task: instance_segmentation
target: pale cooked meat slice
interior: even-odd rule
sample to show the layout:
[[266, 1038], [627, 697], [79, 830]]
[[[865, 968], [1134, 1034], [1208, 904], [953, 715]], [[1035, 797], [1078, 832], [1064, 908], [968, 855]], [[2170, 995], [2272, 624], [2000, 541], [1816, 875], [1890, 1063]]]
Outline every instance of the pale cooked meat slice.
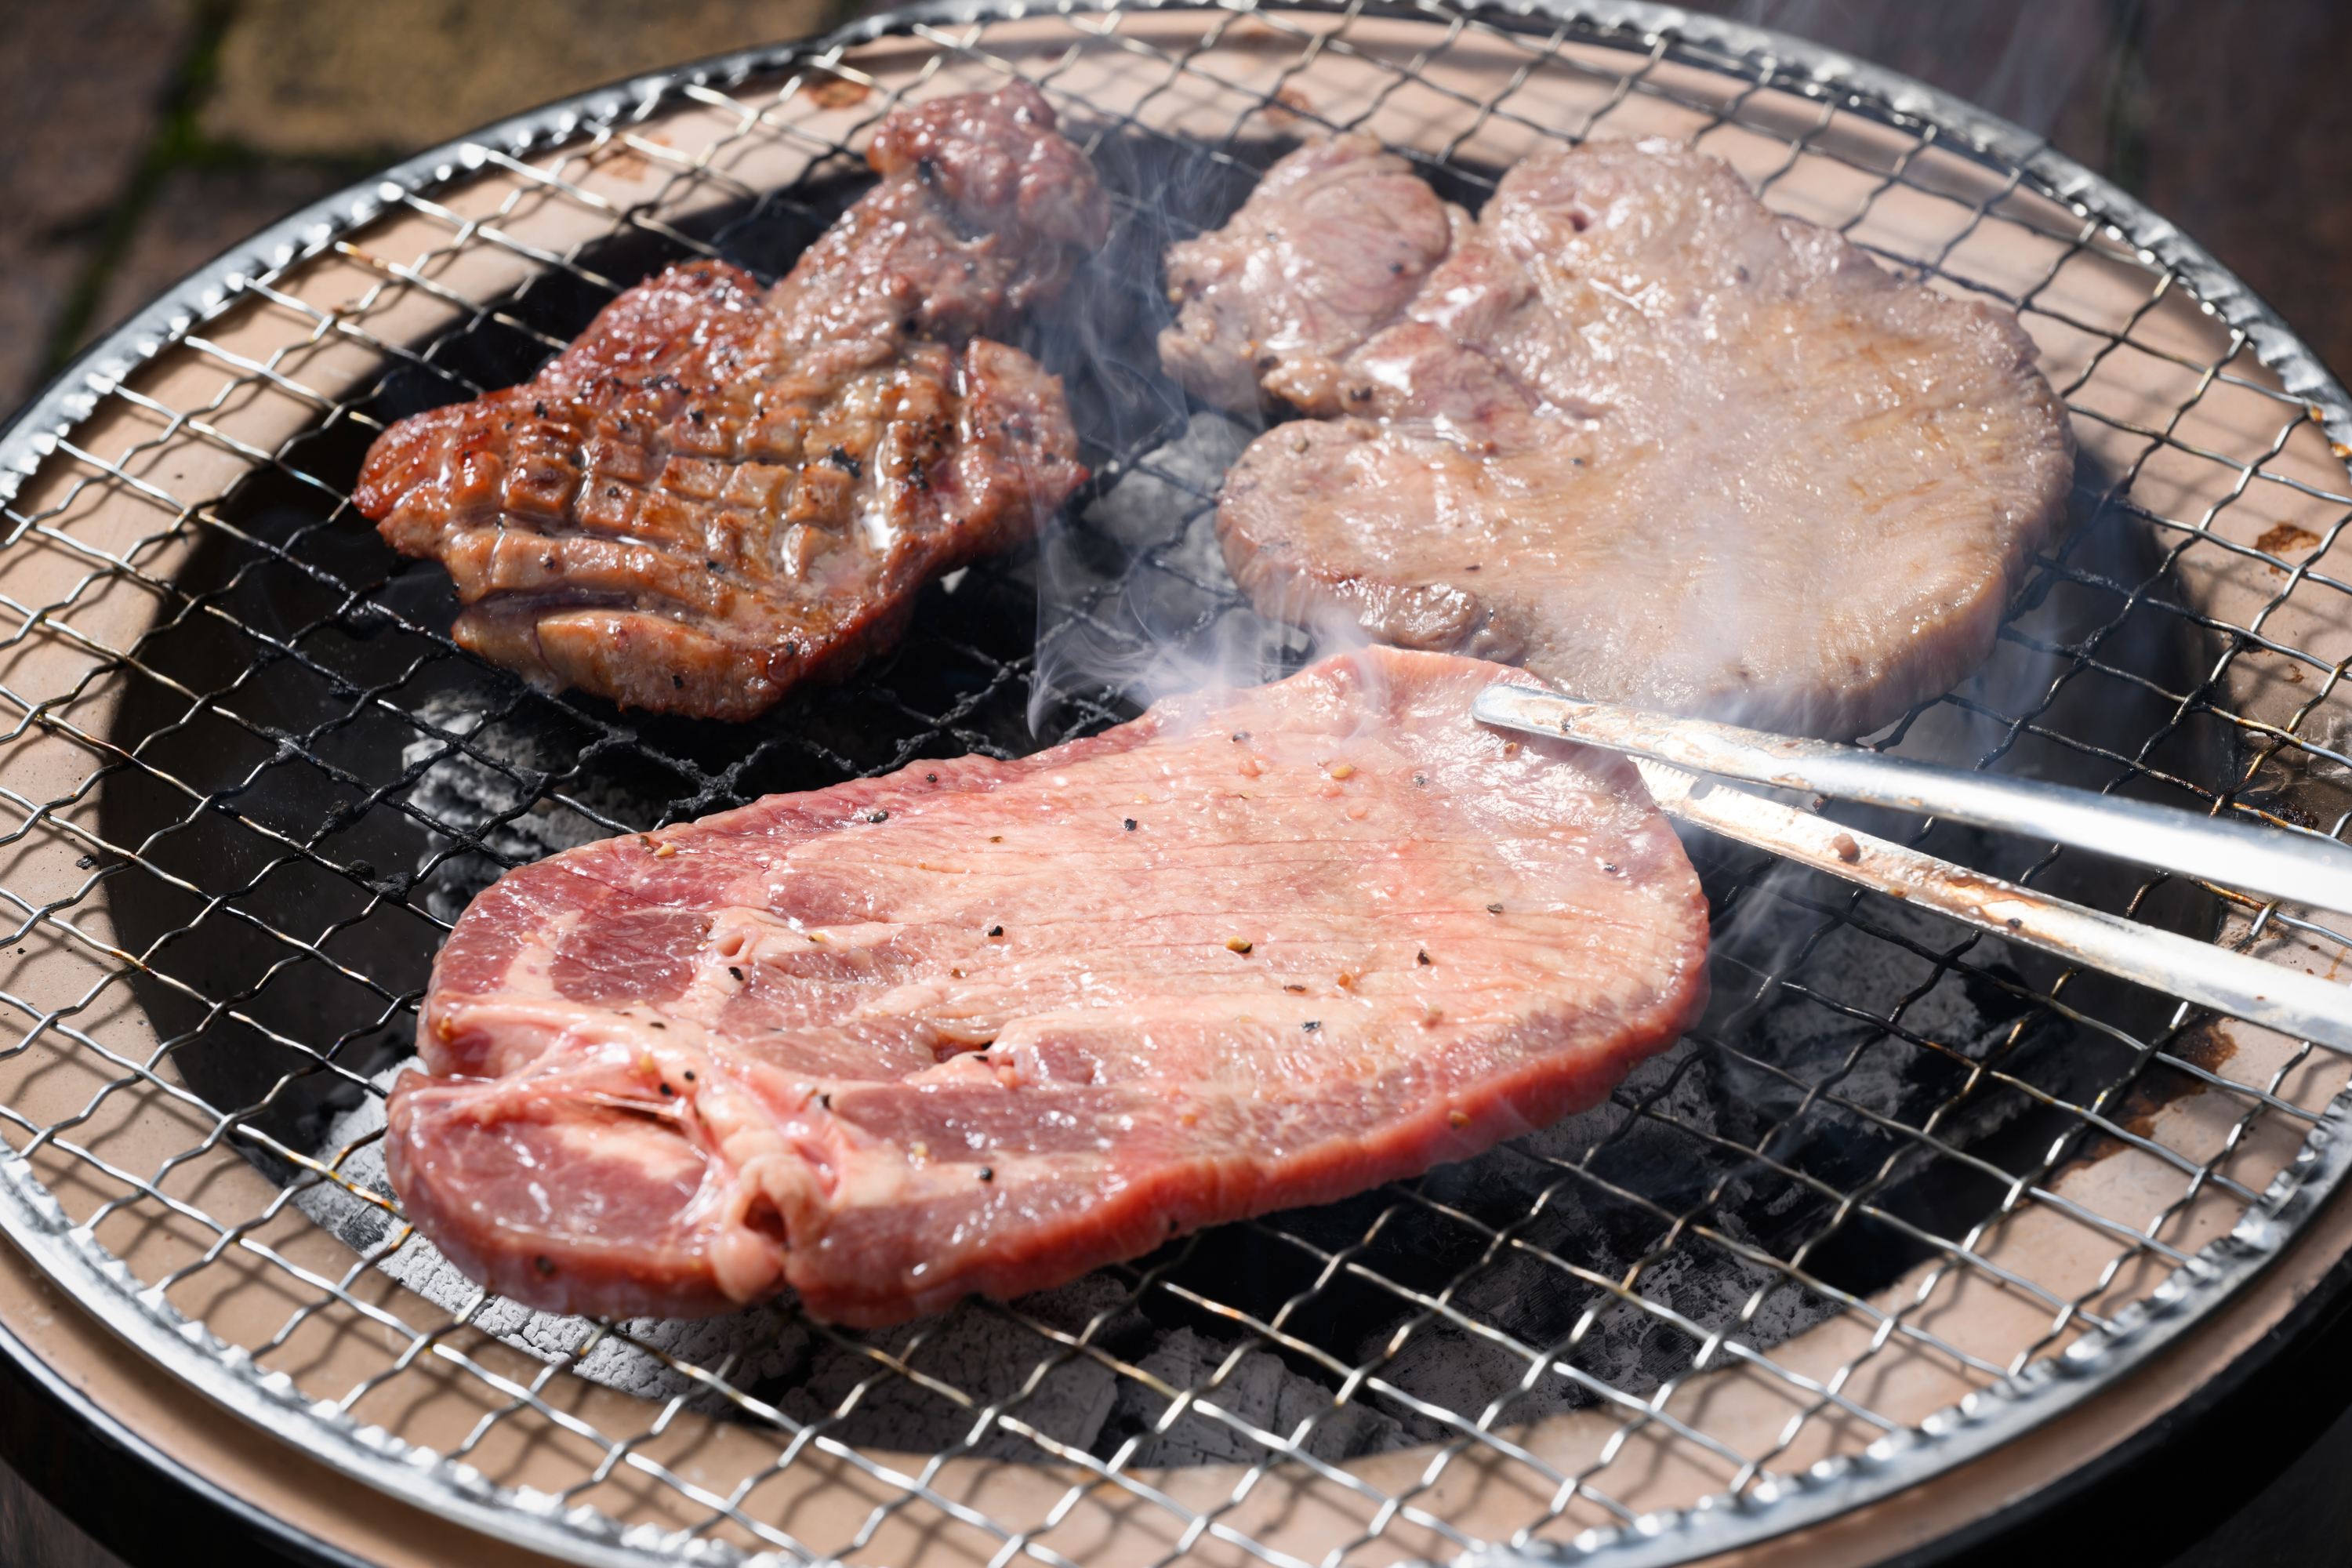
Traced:
[[2068, 420], [2013, 317], [1893, 276], [1837, 234], [1769, 213], [1726, 164], [1675, 145], [1604, 142], [1536, 155], [1509, 172], [1475, 226], [1462, 226], [1416, 295], [1340, 363], [1338, 401], [1357, 415], [1276, 426], [1228, 474], [1218, 518], [1229, 565], [1263, 610], [1299, 620], [1337, 615], [1382, 640], [1517, 661], [1570, 692], [1813, 735], [1864, 733], [1958, 681], [1984, 658], [2029, 558], [2061, 522], [2074, 460]]
[[1226, 228], [1171, 246], [1164, 258], [1171, 297], [1180, 303], [1179, 319], [1159, 337], [1162, 363], [1180, 382], [1205, 399], [1236, 409], [1256, 406], [1261, 394], [1318, 414], [1339, 412], [1338, 363], [1404, 307], [1448, 245], [1449, 210], [1407, 164], [1367, 135], [1349, 134], [1310, 143], [1271, 168]]
[[690, 826], [572, 849], [509, 875], [467, 910], [436, 962], [418, 1034], [430, 1077], [404, 1076], [391, 1096], [387, 1158], [408, 1215], [468, 1275], [535, 1307], [618, 1315], [718, 1313], [791, 1286], [818, 1318], [875, 1325], [943, 1308], [968, 1290], [1007, 1296], [1051, 1286], [1201, 1226], [1337, 1197], [1475, 1152], [1597, 1101], [1635, 1061], [1670, 1043], [1704, 999], [1706, 908], [1679, 843], [1622, 758], [1559, 743], [1508, 742], [1468, 720], [1471, 697], [1507, 670], [1456, 658], [1372, 648], [1265, 689], [1179, 699], [1116, 731], [1013, 763], [971, 757], [756, 805]]
[[635, 707], [739, 720], [765, 710], [801, 679], [834, 678], [900, 631], [917, 590], [932, 577], [1024, 538], [1086, 478], [1060, 384], [1022, 352], [982, 337], [1061, 291], [1079, 250], [1103, 239], [1107, 203], [1086, 158], [1054, 131], [1054, 114], [1034, 88], [1018, 82], [991, 95], [937, 100], [895, 111], [876, 132], [868, 159], [882, 177], [772, 290], [724, 262], [686, 263], [625, 292], [530, 384], [401, 421], [372, 448], [353, 500], [395, 549], [447, 565], [464, 607], [453, 632], [459, 643], [549, 688], [577, 687]]

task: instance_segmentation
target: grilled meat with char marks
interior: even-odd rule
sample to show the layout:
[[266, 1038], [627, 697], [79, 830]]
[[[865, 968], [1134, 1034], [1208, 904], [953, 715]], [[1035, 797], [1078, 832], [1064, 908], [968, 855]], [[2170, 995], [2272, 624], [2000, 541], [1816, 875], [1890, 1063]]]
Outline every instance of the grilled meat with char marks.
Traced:
[[1055, 115], [1036, 89], [1019, 81], [992, 94], [945, 99], [898, 110], [876, 131], [867, 157], [881, 178], [772, 289], [721, 261], [678, 265], [622, 294], [531, 383], [401, 421], [371, 449], [353, 500], [396, 550], [445, 563], [465, 607], [454, 629], [458, 642], [550, 689], [572, 686], [647, 710], [742, 720], [764, 710], [800, 679], [834, 678], [900, 632], [918, 590], [932, 577], [1025, 538], [1086, 477], [1059, 382], [1021, 351], [990, 340], [1026, 310], [1058, 297], [1079, 253], [1102, 244], [1108, 205], [1087, 160], [1055, 131]]
[[469, 1276], [534, 1307], [614, 1315], [719, 1313], [791, 1286], [814, 1317], [871, 1326], [943, 1309], [969, 1290], [1007, 1297], [1050, 1287], [1199, 1226], [1340, 1196], [1457, 1158], [1597, 1102], [1635, 1062], [1669, 1044], [1704, 1000], [1707, 910], [1681, 846], [1624, 758], [1562, 742], [1509, 741], [1469, 721], [1474, 694], [1507, 670], [1455, 658], [1371, 648], [1266, 688], [1178, 699], [1117, 730], [1015, 762], [973, 756], [760, 803], [686, 826], [572, 849], [509, 874], [474, 901], [436, 960], [418, 1032], [428, 1077], [404, 1075], [390, 1096], [387, 1163], [409, 1217]]
[[1198, 395], [1230, 406], [1286, 402], [1312, 417], [1268, 429], [1226, 476], [1217, 522], [1228, 565], [1264, 612], [1297, 621], [1335, 615], [1387, 641], [1520, 663], [1570, 693], [1825, 737], [1862, 734], [1954, 684], [1982, 660], [2029, 558], [2061, 522], [2074, 460], [2069, 422], [2013, 317], [1894, 277], [1839, 235], [1767, 210], [1727, 164], [1669, 143], [1601, 142], [1534, 155], [1510, 171], [1475, 222], [1366, 137], [1336, 137], [1282, 159], [1225, 229], [1170, 248], [1167, 274], [1183, 309], [1161, 340], [1163, 364]]

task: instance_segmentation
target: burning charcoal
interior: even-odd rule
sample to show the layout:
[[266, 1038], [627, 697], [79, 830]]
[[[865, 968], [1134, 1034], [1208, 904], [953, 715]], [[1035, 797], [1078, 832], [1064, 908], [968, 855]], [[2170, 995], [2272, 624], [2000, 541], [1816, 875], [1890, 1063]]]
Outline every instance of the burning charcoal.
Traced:
[[[528, 800], [519, 780], [548, 767], [552, 750], [502, 725], [486, 726], [483, 713], [465, 697], [436, 694], [420, 705], [417, 717], [425, 724], [470, 740], [479, 758], [425, 733], [404, 746], [399, 756], [404, 769], [431, 761], [408, 794], [409, 805], [431, 820], [474, 836], [481, 849], [465, 848], [457, 838], [434, 832], [415, 862], [420, 883], [412, 897], [435, 917], [453, 923], [474, 897], [507, 869], [606, 836], [613, 830], [543, 797]], [[656, 822], [662, 814], [658, 804], [633, 799], [608, 785], [591, 784], [575, 795], [622, 822]]]
[[[796, 1420], [813, 1422], [836, 1415], [830, 1435], [864, 1447], [908, 1452], [929, 1452], [958, 1446], [971, 1434], [980, 1406], [1010, 1400], [1005, 1415], [1075, 1448], [1092, 1449], [1115, 1404], [1115, 1374], [1099, 1362], [1085, 1356], [1065, 1359], [1065, 1348], [999, 1310], [970, 1301], [944, 1315], [829, 1342], [817, 1351], [806, 1383], [785, 1394], [782, 1408]], [[1012, 1309], [1075, 1332], [1103, 1313], [1120, 1316], [1125, 1292], [1097, 1275], [1016, 1302]], [[972, 1450], [982, 1458], [1036, 1461], [1051, 1458], [1024, 1436], [993, 1426]], [[893, 1372], [857, 1347], [863, 1343], [966, 1393], [974, 1403], [971, 1409]], [[1031, 1392], [1013, 1401], [1043, 1363], [1061, 1360]]]
[[1137, 705], [1213, 683], [1254, 686], [1296, 668], [1312, 645], [1307, 636], [1248, 608], [1226, 570], [1216, 538], [1213, 499], [1223, 473], [1255, 433], [1249, 425], [1213, 412], [1194, 413], [1181, 435], [1139, 457], [1076, 522], [1059, 522], [1047, 534], [1039, 559], [1038, 679], [1030, 707], [1034, 726], [1057, 695], [1109, 691]]
[[1269, 1460], [1274, 1451], [1241, 1429], [1244, 1425], [1288, 1442], [1305, 1421], [1321, 1417], [1301, 1447], [1316, 1458], [1331, 1462], [1404, 1446], [1400, 1423], [1360, 1404], [1333, 1406], [1331, 1391], [1322, 1383], [1292, 1370], [1279, 1356], [1260, 1349], [1233, 1356], [1236, 1346], [1198, 1335], [1188, 1327], [1171, 1332], [1138, 1365], [1174, 1389], [1192, 1390], [1231, 1421], [1191, 1407], [1165, 1432], [1154, 1430], [1171, 1404], [1141, 1383], [1122, 1380], [1105, 1444], [1097, 1450], [1107, 1456], [1129, 1436], [1142, 1438], [1129, 1463], [1134, 1468], [1217, 1463], [1256, 1464]]

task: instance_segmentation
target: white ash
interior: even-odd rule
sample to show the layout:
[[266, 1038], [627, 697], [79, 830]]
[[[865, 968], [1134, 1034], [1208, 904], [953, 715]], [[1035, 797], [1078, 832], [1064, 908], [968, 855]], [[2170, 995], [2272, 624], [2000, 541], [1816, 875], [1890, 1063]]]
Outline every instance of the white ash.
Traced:
[[[1116, 1373], [1090, 1355], [1073, 1353], [992, 1304], [971, 1300], [946, 1314], [887, 1329], [844, 1334], [817, 1347], [805, 1382], [783, 1394], [783, 1411], [803, 1423], [837, 1416], [828, 1434], [858, 1446], [928, 1453], [965, 1446], [991, 1409], [1057, 1442], [1092, 1451], [1114, 1405]], [[1017, 1311], [1075, 1335], [1104, 1314], [1121, 1315], [1127, 1291], [1099, 1274], [1021, 1300]], [[1043, 1461], [1050, 1455], [1015, 1429], [992, 1421], [966, 1451], [981, 1458]], [[902, 1360], [910, 1369], [958, 1389], [971, 1400], [969, 1406], [891, 1371], [869, 1351]]]
[[[1163, 1430], [1160, 1427], [1173, 1402], [1133, 1378], [1119, 1381], [1111, 1418], [1114, 1436], [1140, 1439], [1128, 1463], [1136, 1468], [1266, 1462], [1278, 1452], [1256, 1432], [1329, 1463], [1402, 1447], [1413, 1440], [1398, 1421], [1360, 1403], [1335, 1404], [1333, 1391], [1318, 1380], [1298, 1373], [1270, 1351], [1243, 1348], [1245, 1342], [1220, 1342], [1183, 1326], [1166, 1335], [1135, 1364], [1170, 1388], [1198, 1391], [1196, 1401]], [[1215, 1406], [1215, 1415], [1197, 1408], [1201, 1401]]]
[[[1780, 1271], [1706, 1239], [1689, 1236], [1640, 1271], [1633, 1293], [1659, 1310], [1617, 1298], [1597, 1280], [1620, 1280], [1667, 1225], [1631, 1226], [1562, 1169], [1601, 1147], [1652, 1178], [1642, 1186], [1670, 1212], [1691, 1205], [1712, 1185], [1725, 1199], [1704, 1215], [1705, 1225], [1732, 1240], [1762, 1249], [1736, 1208], [1749, 1194], [1703, 1162], [1699, 1144], [1688, 1134], [1634, 1115], [1622, 1105], [1663, 1086], [1654, 1110], [1696, 1131], [1732, 1133], [1717, 1064], [1686, 1039], [1635, 1070], [1613, 1100], [1515, 1142], [1517, 1150], [1548, 1163], [1511, 1163], [1506, 1152], [1432, 1173], [1426, 1188], [1443, 1201], [1489, 1215], [1532, 1207], [1537, 1194], [1549, 1188], [1540, 1225], [1527, 1232], [1529, 1241], [1583, 1271], [1582, 1279], [1525, 1249], [1508, 1248], [1456, 1283], [1447, 1300], [1464, 1317], [1511, 1337], [1507, 1345], [1441, 1317], [1419, 1324], [1397, 1345], [1393, 1326], [1369, 1335], [1353, 1348], [1359, 1365], [1380, 1362], [1379, 1380], [1472, 1424], [1515, 1426], [1593, 1405], [1606, 1396], [1561, 1364], [1635, 1399], [1647, 1398], [1664, 1381], [1687, 1373], [1698, 1342], [1671, 1321], [1675, 1317], [1756, 1349], [1769, 1348], [1836, 1314], [1833, 1302], [1788, 1281]], [[1456, 1432], [1450, 1425], [1376, 1393], [1370, 1396], [1394, 1416], [1406, 1441], [1437, 1441]]]
[[[1839, 1098], [1874, 1113], [1920, 1126], [1943, 1098], [1927, 1048], [1858, 1018], [1837, 1016], [1817, 1004], [1791, 997], [1769, 1006], [1745, 1047], [1808, 1085], [1826, 1087]], [[1925, 994], [1905, 1003], [1933, 973], [1931, 961], [1852, 925], [1839, 925], [1815, 943], [1793, 973], [1797, 981], [1878, 1016], [1886, 1017], [1900, 1005], [1902, 1029], [1970, 1058], [1979, 1058], [2008, 1032], [2009, 1022], [1986, 1017], [1965, 983], [1948, 974]], [[1932, 952], [1956, 946], [1967, 934], [1942, 918], [1889, 900], [1876, 900], [1866, 913], [1872, 923]], [[1939, 1122], [1940, 1136], [1957, 1142], [1982, 1137], [2029, 1109], [2019, 1094], [1979, 1094]], [[1787, 1113], [1805, 1092], [1781, 1079], [1731, 1065], [1736, 1091], [1767, 1115]], [[2008, 947], [1991, 936], [1982, 936], [1966, 956], [1979, 970], [2009, 966]], [[1776, 913], [1784, 925], [1809, 932], [1813, 920], [1786, 908]]]
[[[1597, 1404], [1604, 1399], [1595, 1382], [1633, 1401], [1646, 1399], [1669, 1379], [1688, 1375], [1698, 1342], [1641, 1304], [1606, 1301], [1595, 1290], [1597, 1312], [1585, 1336], [1574, 1343], [1506, 1345], [1443, 1319], [1418, 1327], [1376, 1373], [1379, 1379], [1473, 1426], [1516, 1426]], [[1728, 1325], [1759, 1289], [1765, 1297], [1742, 1331], [1727, 1336], [1727, 1341], [1764, 1351], [1834, 1315], [1834, 1309], [1809, 1291], [1782, 1282], [1777, 1272], [1703, 1245], [1675, 1248], [1643, 1272], [1634, 1291], [1642, 1300], [1702, 1325]], [[1515, 1260], [1452, 1303], [1470, 1320], [1508, 1329], [1513, 1292], [1558, 1290], [1559, 1285], [1535, 1264]], [[1458, 1435], [1459, 1428], [1394, 1401], [1385, 1401], [1405, 1442], [1433, 1442]], [[1385, 1335], [1361, 1345], [1359, 1358], [1369, 1363], [1391, 1352]]]
[[1118, 482], [1086, 509], [1084, 523], [1136, 554], [1156, 550], [1160, 563], [1224, 592], [1235, 591], [1215, 536], [1213, 500], [1226, 472], [1256, 434], [1255, 429], [1219, 413], [1202, 412], [1192, 415], [1183, 434], [1137, 458]]
[[[508, 868], [613, 835], [612, 827], [542, 796], [528, 799], [520, 783], [493, 763], [478, 760], [429, 734], [404, 744], [400, 756], [404, 770], [436, 758], [408, 791], [408, 803], [427, 818], [473, 837], [483, 848], [470, 849], [451, 835], [430, 833], [416, 863], [421, 879], [414, 896], [431, 915], [453, 923], [474, 897]], [[498, 730], [484, 731], [485, 716], [460, 698], [445, 694], [429, 697], [417, 710], [422, 721], [470, 741], [487, 756], [527, 773], [541, 767], [540, 747]], [[643, 804], [592, 784], [574, 796], [617, 822], [635, 823], [647, 816]]]
[[1306, 631], [1257, 615], [1234, 584], [1216, 540], [1213, 497], [1224, 473], [1256, 433], [1254, 427], [1216, 413], [1192, 414], [1182, 434], [1141, 457], [1075, 521], [1055, 524], [1039, 549], [1037, 668], [1029, 716], [1034, 728], [1057, 695], [1113, 693], [1139, 705], [1214, 683], [1247, 687], [1277, 678], [1311, 655], [1317, 639]]

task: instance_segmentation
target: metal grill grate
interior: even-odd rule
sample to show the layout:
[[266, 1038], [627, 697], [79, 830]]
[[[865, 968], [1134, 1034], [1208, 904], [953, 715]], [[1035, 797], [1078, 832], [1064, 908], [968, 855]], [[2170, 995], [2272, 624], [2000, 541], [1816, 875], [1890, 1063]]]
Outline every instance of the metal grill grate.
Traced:
[[[1716, 914], [1715, 1009], [1597, 1111], [1413, 1184], [1193, 1238], [1044, 1299], [964, 1306], [901, 1332], [846, 1335], [775, 1308], [708, 1329], [540, 1319], [436, 1275], [369, 1169], [381, 1072], [404, 1055], [430, 953], [471, 889], [551, 847], [942, 754], [1020, 752], [1126, 717], [1139, 689], [1202, 659], [1284, 669], [1308, 649], [1251, 616], [1201, 542], [1223, 458], [1246, 432], [1187, 410], [1153, 367], [1154, 259], [1169, 238], [1222, 221], [1267, 160], [1309, 126], [1368, 127], [1473, 205], [1507, 163], [1549, 138], [1663, 133], [1732, 160], [1774, 206], [1839, 226], [1892, 267], [2021, 312], [2083, 441], [2074, 529], [2036, 568], [1990, 665], [1877, 743], [2340, 834], [2352, 809], [2352, 588], [2328, 562], [2348, 514], [2343, 395], [2256, 301], [2165, 226], [2026, 137], [1922, 89], [1759, 33], [1616, 4], [1511, 11], [1423, 6], [927, 10], [578, 100], [418, 162], [283, 226], [114, 338], [6, 437], [9, 541], [0, 556], [8, 1035], [0, 1053], [0, 1224], [99, 1314], [215, 1397], [369, 1481], [544, 1551], [604, 1563], [748, 1552], [869, 1563], [1378, 1563], [1556, 1542], [1625, 1562], [1681, 1557], [1772, 1532], [1937, 1471], [2119, 1377], [2261, 1265], [2335, 1181], [2342, 1063], [1706, 839], [1692, 841]], [[619, 289], [670, 258], [717, 253], [773, 275], [856, 194], [860, 135], [898, 98], [991, 85], [1011, 71], [1041, 83], [1118, 193], [1118, 233], [1037, 352], [1067, 377], [1097, 479], [1046, 543], [929, 589], [903, 648], [748, 727], [655, 720], [532, 693], [454, 648], [446, 578], [383, 551], [344, 495], [367, 441], [394, 417], [523, 378]], [[1929, 848], [2082, 900], [2334, 973], [2347, 939], [2308, 915], [1978, 835], [1901, 824]]]

